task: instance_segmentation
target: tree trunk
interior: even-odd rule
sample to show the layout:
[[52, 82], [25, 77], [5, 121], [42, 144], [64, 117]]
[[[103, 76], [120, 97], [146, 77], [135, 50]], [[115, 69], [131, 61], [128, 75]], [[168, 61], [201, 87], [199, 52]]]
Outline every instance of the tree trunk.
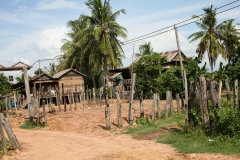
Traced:
[[219, 83], [218, 88], [218, 92], [220, 101], [221, 101], [221, 97], [222, 85], [222, 80], [220, 80]]
[[93, 88], [96, 88], [96, 84], [94, 75], [92, 70], [92, 66], [90, 69], [91, 79], [92, 77]]
[[109, 130], [111, 129], [110, 122], [110, 109], [108, 96], [107, 87], [107, 79], [108, 81], [107, 76], [107, 64], [106, 57], [104, 57], [104, 75], [105, 79], [104, 84], [104, 89], [105, 105], [105, 117], [106, 125], [106, 129]]

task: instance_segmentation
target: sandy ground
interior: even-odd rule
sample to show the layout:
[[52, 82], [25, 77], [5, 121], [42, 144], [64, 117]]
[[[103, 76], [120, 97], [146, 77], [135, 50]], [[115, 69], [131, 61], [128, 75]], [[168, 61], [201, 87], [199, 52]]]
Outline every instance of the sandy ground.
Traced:
[[[22, 116], [11, 117], [13, 130], [22, 148], [22, 151], [11, 151], [1, 159], [8, 160], [76, 160], [83, 160], [87, 159], [96, 160], [159, 160], [183, 160], [187, 159], [204, 160], [231, 160], [240, 159], [240, 157], [217, 154], [186, 154], [178, 153], [174, 148], [169, 145], [155, 143], [157, 137], [156, 134], [149, 137], [149, 135], [143, 136], [139, 138], [134, 138], [126, 134], [122, 134], [128, 126], [127, 122], [128, 104], [127, 102], [122, 102], [122, 110], [123, 128], [117, 128], [117, 114], [116, 110], [117, 106], [115, 100], [110, 100], [111, 124], [111, 131], [105, 130], [105, 125], [104, 106], [92, 106], [85, 104], [83, 109], [83, 103], [78, 104], [78, 110], [69, 111], [70, 106], [67, 106], [68, 110], [67, 112], [58, 112], [57, 106], [55, 114], [49, 113], [47, 114], [48, 122], [48, 127], [34, 130], [29, 130], [19, 129], [18, 126], [24, 121], [23, 116], [27, 116], [26, 110], [17, 111], [17, 116], [21, 112]], [[145, 112], [150, 114], [151, 110], [151, 100], [144, 100]], [[135, 101], [133, 106], [135, 109], [135, 117], [139, 117], [139, 101]], [[161, 100], [161, 106], [164, 106], [164, 102]]]

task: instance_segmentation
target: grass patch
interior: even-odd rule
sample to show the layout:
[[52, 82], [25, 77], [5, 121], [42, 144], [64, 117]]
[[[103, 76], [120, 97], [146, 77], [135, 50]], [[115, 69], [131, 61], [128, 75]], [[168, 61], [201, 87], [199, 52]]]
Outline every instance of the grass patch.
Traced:
[[210, 137], [206, 135], [200, 130], [193, 130], [188, 132], [180, 131], [172, 131], [158, 138], [157, 142], [160, 143], [170, 144], [178, 150], [179, 152], [184, 153], [217, 153], [228, 154], [232, 154], [240, 156], [240, 149], [239, 151], [240, 145], [240, 140], [236, 138], [232, 138], [224, 136], [222, 136]]
[[41, 128], [45, 127], [43, 125], [39, 124], [39, 126], [36, 125], [38, 124], [34, 122], [30, 122], [29, 120], [27, 120], [23, 123], [25, 124], [20, 125], [19, 128], [24, 129], [28, 129], [32, 130], [31, 129]]
[[143, 135], [144, 134], [148, 134], [152, 132], [154, 132], [158, 130], [172, 126], [174, 126], [178, 125], [178, 122], [182, 122], [184, 120], [184, 116], [181, 114], [176, 114], [173, 116], [168, 118], [164, 118], [155, 122], [151, 122], [144, 125], [139, 125], [131, 127], [128, 128], [126, 132], [123, 133], [128, 134], [129, 134], [133, 136]]

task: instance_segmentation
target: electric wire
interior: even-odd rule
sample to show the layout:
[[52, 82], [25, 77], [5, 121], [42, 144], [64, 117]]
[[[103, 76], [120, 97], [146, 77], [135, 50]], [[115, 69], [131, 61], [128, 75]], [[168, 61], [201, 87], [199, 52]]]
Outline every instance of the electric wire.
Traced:
[[[129, 44], [133, 44], [134, 42], [138, 42], [138, 41], [153, 37], [164, 33], [168, 32], [172, 30], [174, 30], [174, 28], [167, 30], [156, 34], [152, 35], [142, 38], [129, 42], [124, 44], [124, 45]], [[220, 14], [225, 12], [236, 8], [240, 6], [240, 5], [236, 5], [238, 6], [235, 6], [231, 8], [225, 10], [217, 13], [215, 14]], [[181, 25], [175, 28], [181, 28], [182, 27], [196, 22], [200, 20], [199, 19], [195, 21], [194, 21]]]

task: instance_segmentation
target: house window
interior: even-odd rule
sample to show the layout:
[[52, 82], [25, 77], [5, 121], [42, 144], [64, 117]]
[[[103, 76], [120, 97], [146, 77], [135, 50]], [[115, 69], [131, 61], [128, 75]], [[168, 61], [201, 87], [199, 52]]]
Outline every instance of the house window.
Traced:
[[13, 82], [13, 76], [9, 76], [9, 82]]

